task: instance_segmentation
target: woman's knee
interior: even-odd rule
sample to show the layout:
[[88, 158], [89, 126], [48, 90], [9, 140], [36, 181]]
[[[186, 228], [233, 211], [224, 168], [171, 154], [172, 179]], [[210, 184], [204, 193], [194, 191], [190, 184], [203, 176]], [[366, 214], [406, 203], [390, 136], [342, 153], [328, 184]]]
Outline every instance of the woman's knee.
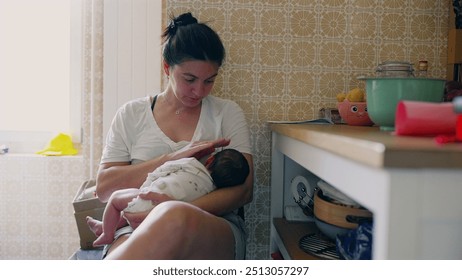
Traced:
[[203, 216], [204, 212], [196, 207], [184, 202], [176, 201], [167, 201], [156, 206], [150, 215], [155, 219], [157, 226], [162, 226], [162, 230], [172, 232], [172, 234], [183, 234], [187, 235], [189, 233], [194, 232], [200, 227], [203, 220]]
[[[234, 238], [228, 224], [224, 221], [188, 203], [176, 201], [168, 201], [160, 204], [154, 208], [140, 227], [141, 231], [136, 231], [131, 237], [139, 240], [144, 240], [143, 244], [151, 244], [153, 249], [150, 258], [171, 259], [206, 259], [210, 258], [219, 259], [225, 259], [233, 257]], [[146, 245], [142, 245], [141, 247], [146, 252]]]

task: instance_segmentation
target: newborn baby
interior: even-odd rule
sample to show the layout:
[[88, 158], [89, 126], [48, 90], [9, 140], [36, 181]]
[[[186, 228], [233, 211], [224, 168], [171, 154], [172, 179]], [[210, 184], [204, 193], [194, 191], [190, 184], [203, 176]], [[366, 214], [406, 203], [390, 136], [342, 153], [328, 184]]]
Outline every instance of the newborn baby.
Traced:
[[103, 221], [97, 221], [91, 217], [87, 217], [87, 223], [91, 229], [98, 237], [93, 243], [94, 246], [99, 246], [113, 242], [115, 230], [120, 227], [127, 224], [126, 220], [121, 215], [122, 211], [132, 213], [148, 211], [156, 206], [149, 200], [142, 199], [137, 195], [140, 193], [154, 192], [168, 195], [173, 199], [190, 202], [218, 188], [228, 187], [243, 184], [249, 173], [249, 166], [245, 157], [239, 152], [233, 149], [225, 149], [209, 157], [204, 165], [194, 157], [190, 158], [185, 158], [173, 161], [166, 162], [148, 175], [145, 181], [140, 188], [125, 189], [114, 192], [111, 196], [106, 206], [103, 216]]

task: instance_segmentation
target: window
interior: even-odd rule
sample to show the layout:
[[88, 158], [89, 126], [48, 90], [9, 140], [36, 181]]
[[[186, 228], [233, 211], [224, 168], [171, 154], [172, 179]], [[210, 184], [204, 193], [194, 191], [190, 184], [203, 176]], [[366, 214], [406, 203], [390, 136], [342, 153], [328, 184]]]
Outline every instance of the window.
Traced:
[[12, 152], [33, 152], [43, 147], [57, 132], [63, 132], [71, 134], [74, 142], [80, 142], [81, 86], [81, 48], [82, 44], [81, 25], [81, 1], [67, 0], [0, 0], [0, 144], [7, 144]]

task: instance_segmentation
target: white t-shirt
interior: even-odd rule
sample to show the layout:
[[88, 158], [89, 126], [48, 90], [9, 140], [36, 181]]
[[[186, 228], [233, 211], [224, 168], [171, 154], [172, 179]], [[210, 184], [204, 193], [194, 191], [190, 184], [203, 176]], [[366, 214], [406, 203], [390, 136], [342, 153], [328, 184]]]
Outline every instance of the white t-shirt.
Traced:
[[[123, 105], [117, 112], [113, 120], [106, 139], [106, 144], [103, 151], [101, 163], [116, 162], [131, 162], [134, 164], [152, 159], [164, 154], [179, 150], [185, 146], [190, 142], [185, 141], [175, 142], [165, 135], [158, 126], [153, 116], [151, 109], [151, 98], [148, 96], [133, 100]], [[231, 140], [230, 145], [224, 148], [233, 148], [243, 153], [252, 154], [251, 150], [249, 129], [242, 109], [233, 101], [224, 99], [209, 95], [202, 100], [201, 114], [193, 136], [191, 141], [213, 140], [224, 138]]]

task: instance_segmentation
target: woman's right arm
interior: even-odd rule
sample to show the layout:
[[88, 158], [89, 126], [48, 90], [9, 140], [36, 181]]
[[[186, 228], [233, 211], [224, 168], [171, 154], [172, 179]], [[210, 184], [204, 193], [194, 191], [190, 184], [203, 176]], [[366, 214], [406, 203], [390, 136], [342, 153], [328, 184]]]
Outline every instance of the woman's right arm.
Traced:
[[163, 155], [159, 157], [139, 164], [133, 165], [128, 162], [116, 162], [102, 163], [99, 168], [96, 179], [96, 192], [98, 197], [101, 201], [106, 202], [114, 191], [129, 188], [139, 188], [145, 180], [148, 174], [164, 163], [169, 160], [170, 156], [168, 155]]

